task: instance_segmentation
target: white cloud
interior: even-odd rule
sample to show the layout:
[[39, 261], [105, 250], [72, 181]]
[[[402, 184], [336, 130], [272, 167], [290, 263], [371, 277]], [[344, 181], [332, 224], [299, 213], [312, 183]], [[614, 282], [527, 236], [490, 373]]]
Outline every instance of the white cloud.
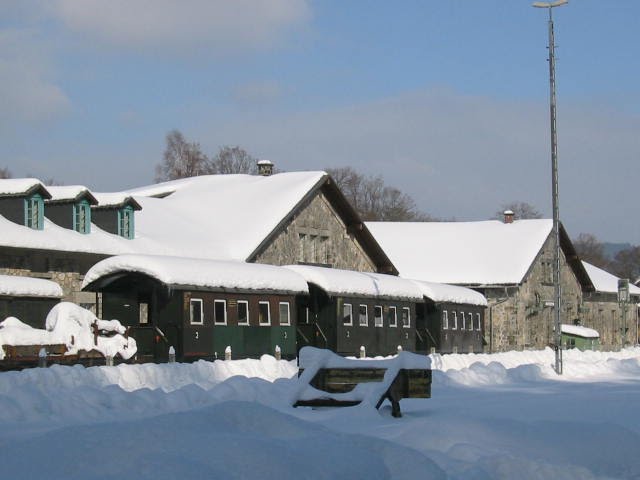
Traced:
[[0, 97], [0, 123], [6, 125], [15, 124], [21, 122], [33, 123], [50, 119], [68, 111], [71, 105], [70, 101], [62, 89], [52, 79], [52, 69], [43, 52], [45, 48], [43, 44], [33, 32], [27, 30], [5, 29], [0, 32]]
[[49, 10], [70, 29], [105, 44], [131, 48], [160, 49], [174, 51], [189, 48], [217, 53], [225, 53], [245, 49], [257, 49], [268, 48], [278, 41], [287, 30], [303, 25], [310, 18], [310, 6], [306, 0], [110, 0], [56, 0], [48, 4]]

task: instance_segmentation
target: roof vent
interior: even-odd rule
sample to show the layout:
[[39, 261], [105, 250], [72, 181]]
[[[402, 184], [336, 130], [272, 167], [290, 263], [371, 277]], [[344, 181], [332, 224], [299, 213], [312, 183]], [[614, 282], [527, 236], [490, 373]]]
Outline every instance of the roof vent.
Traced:
[[258, 174], [262, 176], [270, 176], [273, 174], [274, 164], [269, 160], [259, 160], [257, 163], [258, 170]]
[[509, 224], [513, 223], [514, 219], [514, 212], [511, 210], [506, 210], [503, 212], [504, 216], [504, 222], [505, 224]]

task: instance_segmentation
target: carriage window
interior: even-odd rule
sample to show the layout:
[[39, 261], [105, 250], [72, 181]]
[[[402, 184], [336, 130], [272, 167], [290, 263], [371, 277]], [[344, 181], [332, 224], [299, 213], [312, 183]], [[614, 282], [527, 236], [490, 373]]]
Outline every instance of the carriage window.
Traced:
[[190, 324], [203, 324], [203, 303], [202, 299], [190, 299]]
[[289, 302], [280, 302], [279, 305], [279, 321], [280, 325], [290, 325], [290, 309]]
[[359, 325], [362, 326], [368, 326], [368, 318], [367, 305], [360, 305], [359, 308]]
[[237, 304], [238, 322], [239, 325], [249, 325], [249, 314], [248, 301], [238, 300]]
[[481, 321], [480, 314], [478, 313], [476, 313], [476, 330], [479, 331], [481, 330]]
[[466, 328], [466, 319], [465, 314], [464, 312], [460, 312], [461, 318], [461, 325], [460, 329], [463, 330], [467, 329]]
[[456, 330], [458, 326], [458, 323], [457, 312], [454, 311], [453, 314], [452, 330]]
[[374, 309], [374, 326], [379, 327], [383, 327], [383, 310], [381, 306], [375, 306]]
[[226, 301], [224, 300], [214, 300], [214, 324], [226, 324], [227, 320]]
[[388, 323], [390, 327], [397, 327], [397, 309], [394, 305], [389, 307], [388, 316]]
[[442, 326], [443, 330], [447, 330], [449, 328], [448, 321], [448, 313], [445, 309], [443, 312], [442, 321]]
[[352, 326], [353, 324], [353, 318], [352, 305], [350, 304], [345, 304], [347, 303], [343, 304], [343, 310], [342, 314], [343, 318], [343, 325], [346, 326]]
[[270, 325], [270, 305], [268, 301], [259, 301], [259, 325]]
[[410, 309], [407, 307], [403, 307], [402, 310], [402, 324], [403, 328], [410, 328]]

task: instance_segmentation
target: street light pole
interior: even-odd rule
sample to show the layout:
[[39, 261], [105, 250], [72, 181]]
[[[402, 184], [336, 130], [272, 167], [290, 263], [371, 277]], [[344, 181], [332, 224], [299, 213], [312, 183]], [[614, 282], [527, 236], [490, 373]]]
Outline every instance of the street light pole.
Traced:
[[549, 13], [548, 29], [549, 35], [549, 60], [550, 102], [551, 153], [552, 171], [552, 196], [553, 218], [553, 234], [555, 241], [553, 272], [554, 294], [554, 319], [555, 333], [554, 337], [555, 349], [555, 369], [557, 374], [562, 374], [563, 369], [562, 360], [561, 313], [560, 257], [559, 205], [558, 196], [557, 138], [556, 125], [556, 105], [554, 35], [552, 12], [553, 8], [566, 4], [569, 0], [558, 0], [554, 2], [534, 2], [533, 6], [537, 8], [547, 8]]

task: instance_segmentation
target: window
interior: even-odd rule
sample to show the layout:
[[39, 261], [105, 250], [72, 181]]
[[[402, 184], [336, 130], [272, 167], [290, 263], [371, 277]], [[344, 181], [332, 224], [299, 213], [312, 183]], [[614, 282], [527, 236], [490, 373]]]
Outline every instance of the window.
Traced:
[[118, 235], [128, 239], [134, 239], [134, 225], [133, 214], [134, 212], [132, 207], [128, 206], [118, 211]]
[[402, 310], [402, 324], [403, 328], [410, 328], [410, 309], [407, 307], [403, 307]]
[[301, 262], [305, 262], [305, 249], [306, 235], [304, 234], [299, 234], [299, 240], [298, 261]]
[[448, 319], [448, 313], [445, 309], [443, 312], [442, 319], [442, 326], [443, 330], [447, 330], [449, 328]]
[[476, 329], [477, 331], [481, 331], [481, 322], [480, 313], [476, 313]]
[[454, 311], [453, 314], [452, 330], [457, 330], [458, 326], [458, 323], [457, 312]]
[[380, 306], [375, 306], [374, 309], [374, 326], [377, 327], [383, 327], [383, 308]]
[[90, 212], [91, 212], [89, 203], [85, 199], [79, 203], [73, 205], [73, 222], [74, 230], [80, 233], [86, 234], [90, 233], [91, 216]]
[[139, 323], [142, 324], [147, 324], [148, 322], [148, 303], [143, 302], [139, 302]]
[[214, 300], [214, 323], [217, 324], [223, 324], [223, 325], [227, 323], [227, 319], [226, 300]]
[[194, 325], [201, 325], [204, 323], [203, 318], [203, 299], [190, 299], [190, 323]]
[[397, 309], [394, 305], [389, 307], [388, 316], [388, 323], [390, 327], [397, 327]]
[[242, 300], [238, 300], [237, 303], [238, 325], [249, 325], [249, 314], [248, 301]]
[[270, 305], [268, 301], [259, 301], [259, 325], [270, 325], [271, 321], [270, 320]]
[[367, 305], [360, 305], [359, 308], [359, 325], [362, 326], [368, 326], [368, 316]]
[[30, 228], [39, 230], [43, 230], [43, 215], [44, 203], [42, 197], [37, 194], [25, 200], [25, 225]]
[[350, 304], [345, 304], [347, 303], [343, 304], [342, 314], [343, 318], [343, 325], [346, 326], [352, 326], [353, 324], [353, 318], [352, 305]]
[[282, 325], [290, 325], [290, 309], [289, 302], [280, 302], [279, 305], [279, 324]]
[[460, 316], [461, 316], [460, 320], [461, 320], [460, 328], [461, 330], [465, 330], [466, 328], [466, 317], [464, 312], [460, 312]]

